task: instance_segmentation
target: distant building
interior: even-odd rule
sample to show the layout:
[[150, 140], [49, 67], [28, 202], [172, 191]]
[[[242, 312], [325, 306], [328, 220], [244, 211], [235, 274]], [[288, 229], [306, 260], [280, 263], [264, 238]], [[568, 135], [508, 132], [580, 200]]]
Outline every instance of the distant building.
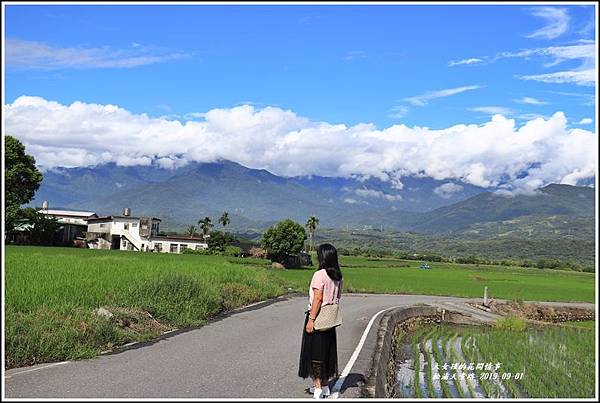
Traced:
[[207, 249], [208, 245], [204, 239], [200, 238], [179, 237], [173, 236], [157, 236], [152, 238], [153, 252], [172, 253], [180, 253], [187, 249], [196, 250]]
[[42, 209], [37, 212], [56, 219], [61, 225], [56, 235], [55, 240], [58, 244], [72, 244], [75, 239], [83, 239], [87, 230], [87, 219], [97, 217], [96, 213], [88, 211], [60, 210], [56, 209], [48, 209], [48, 202], [44, 202]]
[[312, 266], [312, 261], [311, 257], [308, 253], [304, 252], [300, 252], [299, 254], [293, 255], [287, 255], [284, 260], [283, 265], [287, 268], [297, 268], [305, 266]]
[[122, 215], [98, 216], [87, 219], [87, 228], [86, 239], [89, 247], [95, 249], [112, 249], [167, 253], [180, 253], [187, 249], [205, 249], [209, 247], [204, 239], [194, 238], [163, 236], [158, 236], [161, 219], [154, 217], [135, 217], [130, 215], [130, 209], [125, 208]]

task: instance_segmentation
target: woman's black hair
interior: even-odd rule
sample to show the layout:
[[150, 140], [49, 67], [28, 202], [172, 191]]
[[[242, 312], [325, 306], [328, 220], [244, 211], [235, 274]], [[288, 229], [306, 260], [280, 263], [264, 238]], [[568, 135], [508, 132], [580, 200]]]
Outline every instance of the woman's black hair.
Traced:
[[317, 250], [317, 254], [319, 265], [319, 269], [325, 269], [329, 277], [333, 280], [338, 281], [342, 279], [342, 273], [339, 266], [337, 250], [333, 245], [326, 243], [320, 245]]

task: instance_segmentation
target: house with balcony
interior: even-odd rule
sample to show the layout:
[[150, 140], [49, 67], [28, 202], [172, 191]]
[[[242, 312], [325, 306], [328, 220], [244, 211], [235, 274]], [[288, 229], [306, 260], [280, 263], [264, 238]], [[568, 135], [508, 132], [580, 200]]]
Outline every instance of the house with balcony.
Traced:
[[99, 216], [87, 218], [87, 227], [86, 240], [89, 247], [95, 249], [114, 249], [134, 251], [169, 253], [180, 253], [187, 249], [207, 249], [208, 245], [204, 239], [179, 237], [159, 236], [160, 219], [155, 217], [132, 216], [130, 208], [125, 208], [122, 215]]

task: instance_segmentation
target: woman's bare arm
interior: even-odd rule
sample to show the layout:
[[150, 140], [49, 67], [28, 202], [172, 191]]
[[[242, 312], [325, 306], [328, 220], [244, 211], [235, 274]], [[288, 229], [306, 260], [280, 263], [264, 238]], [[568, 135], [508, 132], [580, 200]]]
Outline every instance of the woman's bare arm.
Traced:
[[317, 288], [313, 288], [313, 299], [310, 311], [309, 312], [309, 319], [306, 326], [306, 333], [312, 333], [314, 329], [314, 320], [317, 316], [320, 310], [323, 298], [323, 292]]

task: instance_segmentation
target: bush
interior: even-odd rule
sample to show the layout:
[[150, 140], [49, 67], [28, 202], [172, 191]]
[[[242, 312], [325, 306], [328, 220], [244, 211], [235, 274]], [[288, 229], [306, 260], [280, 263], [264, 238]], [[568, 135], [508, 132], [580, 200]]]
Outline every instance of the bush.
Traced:
[[252, 257], [260, 259], [266, 259], [267, 257], [267, 253], [265, 249], [256, 247], [252, 247], [249, 252]]
[[233, 257], [240, 256], [242, 252], [242, 250], [240, 247], [234, 246], [226, 246], [224, 251], [224, 255]]

